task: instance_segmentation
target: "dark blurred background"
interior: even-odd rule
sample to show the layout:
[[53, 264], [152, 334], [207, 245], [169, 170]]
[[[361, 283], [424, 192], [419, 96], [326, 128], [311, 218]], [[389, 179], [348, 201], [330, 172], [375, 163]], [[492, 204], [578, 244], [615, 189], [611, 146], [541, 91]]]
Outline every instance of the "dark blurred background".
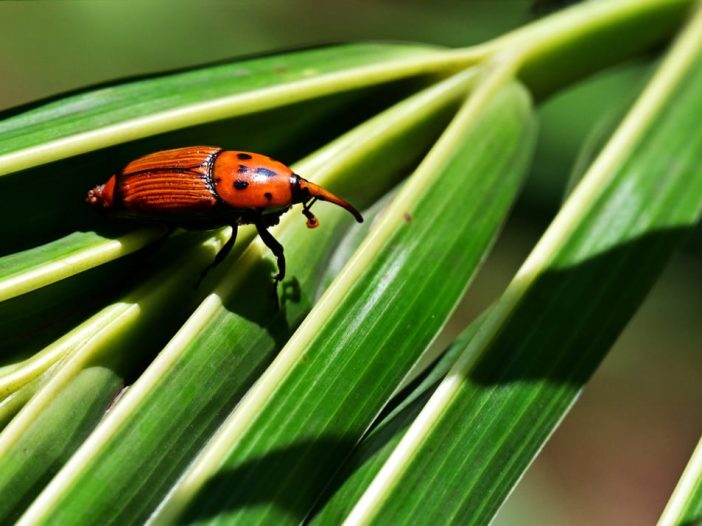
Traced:
[[[0, 110], [69, 90], [116, 79], [253, 54], [326, 43], [365, 40], [400, 40], [459, 46], [476, 43], [514, 28], [538, 16], [548, 2], [507, 1], [411, 0], [348, 0], [340, 3], [317, 0], [243, 0], [236, 2], [204, 0], [159, 2], [65, 1], [0, 2], [0, 61], [3, 73], [0, 88]], [[673, 261], [574, 407], [507, 502], [494, 524], [606, 524], [635, 525], [655, 523], [702, 431], [702, 362], [699, 358], [702, 308], [700, 253], [690, 244]], [[642, 86], [655, 64], [655, 55], [602, 73], [544, 102], [539, 109], [540, 135], [533, 171], [512, 217], [487, 264], [455, 319], [455, 325], [467, 322], [500, 294], [559, 206], [584, 141], [602, 121], [618, 115]]]

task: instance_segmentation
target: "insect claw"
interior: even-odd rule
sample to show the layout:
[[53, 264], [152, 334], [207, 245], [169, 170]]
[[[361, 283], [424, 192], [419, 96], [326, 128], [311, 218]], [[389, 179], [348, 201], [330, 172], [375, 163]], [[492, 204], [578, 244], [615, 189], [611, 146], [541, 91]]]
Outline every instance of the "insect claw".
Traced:
[[318, 227], [319, 225], [319, 221], [316, 217], [311, 211], [307, 209], [303, 209], [303, 214], [307, 217], [307, 221], [306, 224], [308, 228], [313, 229]]

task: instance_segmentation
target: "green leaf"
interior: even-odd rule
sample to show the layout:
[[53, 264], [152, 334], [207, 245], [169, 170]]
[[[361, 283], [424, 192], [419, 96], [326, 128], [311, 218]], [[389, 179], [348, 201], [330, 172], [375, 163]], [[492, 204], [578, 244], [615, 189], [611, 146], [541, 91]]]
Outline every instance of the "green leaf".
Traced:
[[[0, 523], [13, 522], [86, 438], [104, 415], [109, 403], [134, 372], [135, 365], [155, 354], [162, 344], [163, 335], [176, 328], [204, 292], [192, 295], [193, 287], [203, 267], [212, 260], [225, 241], [227, 231], [214, 236], [199, 234], [182, 234], [154, 254], [154, 259], [171, 261], [140, 286], [114, 304], [110, 305], [39, 353], [23, 367], [0, 379], [0, 389], [22, 386], [18, 394], [28, 387], [36, 391], [26, 405], [0, 434], [0, 492], [5, 496], [0, 501]], [[193, 240], [201, 241], [193, 247]]]
[[658, 526], [685, 526], [699, 524], [702, 520], [702, 439], [698, 444], [689, 461], [659, 520]]
[[0, 473], [0, 486], [4, 497], [0, 503], [0, 519], [5, 523], [14, 523], [27, 506], [55, 474], [57, 465], [64, 463], [92, 430], [97, 422], [104, 414], [111, 400], [123, 384], [123, 380], [110, 369], [105, 367], [91, 366], [77, 371], [57, 394], [57, 398], [48, 400], [48, 404], [23, 431], [20, 444], [15, 443], [12, 447], [5, 447], [8, 440], [1, 440], [0, 453], [4, 456]]
[[104, 238], [92, 232], [76, 232], [54, 242], [0, 258], [0, 302], [51, 284], [91, 268], [101, 265], [135, 251], [163, 236], [164, 232], [162, 228], [153, 228], [133, 232], [117, 239]]
[[300, 522], [339, 465], [337, 460], [347, 455], [405, 375], [443, 325], [485, 255], [517, 191], [533, 145], [534, 128], [529, 97], [519, 85], [504, 82], [504, 70], [498, 69], [486, 77], [400, 192], [371, 233], [280, 354], [225, 423], [160, 510], [156, 522], [170, 524], [186, 504], [191, 504], [182, 520], [203, 522], [222, 521], [247, 524]]
[[[0, 340], [3, 344], [0, 390], [0, 423], [12, 419], [0, 436], [1, 523], [19, 517], [22, 524], [211, 520], [300, 522], [313, 508], [328, 485], [342, 489], [331, 496], [338, 518], [351, 511], [377, 471], [386, 472], [381, 454], [356, 472], [343, 462], [379, 415], [390, 415], [368, 438], [392, 460], [404, 445], [403, 432], [434, 388], [431, 374], [407, 400], [392, 399], [441, 327], [484, 256], [516, 192], [533, 144], [529, 98], [513, 79], [520, 79], [537, 99], [608, 64], [639, 53], [669, 37], [685, 14], [692, 0], [620, 0], [609, 2], [586, 2], [479, 46], [448, 51], [410, 45], [353, 44], [257, 58], [138, 80], [59, 99], [0, 121], [0, 291]], [[667, 207], [690, 211], [695, 193], [673, 193], [671, 181], [663, 181], [663, 203], [623, 238], [618, 206], [629, 196], [649, 198], [653, 185], [619, 187], [590, 175], [564, 212], [585, 211], [570, 224], [598, 213], [612, 221], [593, 234], [576, 230], [562, 235], [573, 243], [532, 265], [475, 332], [478, 336], [453, 348], [475, 349], [476, 366], [466, 376], [480, 384], [470, 393], [498, 397], [482, 429], [470, 429], [469, 441], [489, 475], [468, 488], [477, 513], [489, 516], [585, 379], [561, 377], [563, 363], [545, 360], [541, 346], [533, 349], [535, 372], [516, 351], [561, 335], [564, 340], [595, 319], [598, 340], [580, 354], [594, 368], [597, 345], [605, 345], [642, 293], [689, 216], [665, 231], [660, 255], [611, 269], [605, 263], [618, 261], [621, 238], [632, 243], [631, 253], [651, 254], [646, 221]], [[160, 233], [114, 228], [83, 203], [85, 192], [139, 154], [182, 145], [207, 144], [263, 152], [287, 162], [317, 151], [294, 167], [364, 209], [393, 187], [428, 151], [470, 88], [471, 98], [413, 176], [367, 231], [353, 225], [348, 247], [366, 237], [350, 263], [333, 279], [350, 252], [333, 252], [351, 221], [344, 211], [316, 204], [323, 228], [310, 234], [300, 216], [289, 214], [274, 232], [286, 248], [290, 276], [278, 291], [279, 311], [269, 285], [275, 262], [263, 244], [242, 228], [236, 252], [195, 292], [189, 286], [212, 251], [183, 233], [140, 251]], [[537, 316], [542, 305], [531, 294], [543, 294], [547, 316], [562, 297], [548, 284], [582, 270], [590, 282], [612, 275], [631, 285], [620, 298], [603, 286], [614, 319], [584, 309], [594, 290], [562, 285], [574, 299], [554, 314], [578, 313], [553, 327]], [[650, 118], [628, 125], [634, 139], [618, 146], [602, 174], [629, 155], [633, 143], [649, 144]], [[462, 502], [448, 479], [426, 501], [451, 514]], [[404, 97], [468, 67], [472, 68], [408, 99], [325, 147], [330, 140]], [[678, 158], [659, 148], [659, 172], [679, 174]], [[134, 382], [123, 398], [102, 417], [121, 384]], [[546, 403], [540, 413], [518, 396], [525, 391]], [[461, 466], [448, 445], [441, 461]], [[599, 197], [620, 200], [603, 211]], [[521, 321], [541, 329], [532, 340], [529, 325], [509, 325]], [[454, 416], [458, 432], [471, 425]], [[194, 302], [218, 283], [196, 310]], [[418, 464], [402, 465], [409, 477]], [[163, 255], [179, 245], [178, 258]], [[432, 373], [437, 374], [451, 361], [449, 356]], [[512, 375], [503, 382], [498, 364]], [[489, 463], [507, 459], [502, 471]], [[340, 468], [349, 481], [332, 478]], [[143, 283], [125, 298], [122, 290]], [[306, 316], [325, 287], [321, 302]], [[514, 389], [517, 406], [507, 403]], [[532, 418], [525, 426], [522, 410]]]
[[121, 288], [133, 278], [135, 269], [140, 260], [137, 253], [119, 260], [107, 263], [54, 283], [0, 302], [0, 338], [2, 345], [0, 376], [0, 399], [9, 392], [4, 387], [4, 378], [31, 362], [37, 363], [43, 360], [43, 356], [37, 356], [42, 350], [91, 316], [96, 311], [113, 301]]
[[467, 343], [473, 338], [480, 324], [479, 320], [469, 326], [443, 354], [439, 360], [422, 375], [393, 398], [374, 424], [370, 432], [366, 435], [329, 484], [318, 502], [320, 509], [314, 512], [308, 520], [312, 524], [341, 524], [393, 451], [406, 431], [422, 409], [438, 385], [454, 364]]
[[20, 388], [8, 396], [4, 397], [0, 402], [0, 428], [4, 428], [12, 419], [32, 397], [36, 392], [37, 388], [40, 383], [41, 377], [25, 384]]
[[[98, 429], [90, 442], [80, 449], [28, 512], [28, 516], [42, 515], [67, 522], [115, 520], [140, 523], [150, 515], [185, 468], [270, 361], [311, 306], [332, 247], [351, 218], [343, 209], [320, 206], [316, 212], [322, 226], [311, 234], [298, 216], [288, 215], [274, 232], [286, 248], [289, 278], [283, 282], [280, 312], [269, 295], [272, 260], [261, 257], [269, 251], [257, 240], [227, 272], [213, 294], [206, 299]], [[374, 175], [350, 193], [362, 202], [369, 202], [393, 185], [408, 161], [414, 160], [434, 140], [476, 75], [469, 73], [448, 80], [409, 99], [348, 133], [296, 166], [295, 171], [317, 173], [317, 182], [336, 189], [352, 184], [367, 165], [375, 166]], [[397, 156], [381, 163], [388, 151], [418, 152], [413, 156]]]
[[456, 363], [346, 518], [346, 524], [376, 524], [487, 523], [574, 401], [582, 387], [650, 289], [681, 237], [697, 223], [702, 209], [702, 132], [698, 117], [702, 111], [702, 11], [671, 52], [642, 97], [571, 196], [497, 304], [492, 309]]
[[616, 0], [608, 2], [592, 1], [582, 2], [553, 16], [546, 17], [500, 38], [494, 43], [497, 47], [510, 49], [521, 55], [522, 65], [519, 76], [531, 90], [536, 100], [541, 100], [556, 90], [585, 77], [589, 74], [620, 62], [666, 41], [672, 31], [684, 22], [692, 4], [684, 0]]
[[628, 97], [623, 97], [610, 107], [600, 120], [596, 122], [593, 128], [584, 140], [581, 148], [575, 160], [565, 188], [563, 201], [567, 199], [585, 175], [589, 167], [604, 148], [633, 104], [641, 90], [636, 90], [636, 93], [630, 93]]
[[73, 96], [4, 120], [0, 125], [0, 175], [113, 145], [177, 129], [240, 115], [249, 114], [314, 98], [418, 75], [438, 73], [453, 65], [453, 59], [425, 45], [349, 44], [308, 50], [247, 60], [146, 79]]

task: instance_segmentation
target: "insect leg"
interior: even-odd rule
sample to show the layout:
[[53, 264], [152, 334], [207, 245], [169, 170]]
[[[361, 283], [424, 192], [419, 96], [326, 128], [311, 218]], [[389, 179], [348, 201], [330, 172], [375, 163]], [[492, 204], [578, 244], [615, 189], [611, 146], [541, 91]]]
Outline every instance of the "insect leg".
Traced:
[[271, 250], [277, 259], [278, 270], [278, 274], [274, 276], [275, 283], [282, 281], [285, 276], [286, 266], [283, 247], [270, 233], [265, 225], [259, 220], [255, 223], [259, 235], [263, 241]]
[[232, 225], [232, 233], [230, 237], [217, 254], [214, 259], [201, 273], [195, 287], [197, 288], [210, 270], [220, 264], [227, 256], [231, 251], [237, 238], [238, 228], [236, 224]]

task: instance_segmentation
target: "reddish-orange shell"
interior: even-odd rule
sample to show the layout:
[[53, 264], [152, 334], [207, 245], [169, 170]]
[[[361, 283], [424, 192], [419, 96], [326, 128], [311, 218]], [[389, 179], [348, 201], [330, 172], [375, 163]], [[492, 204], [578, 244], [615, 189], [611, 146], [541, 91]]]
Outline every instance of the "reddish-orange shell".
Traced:
[[221, 224], [249, 223], [260, 221], [265, 215], [267, 225], [295, 203], [303, 203], [303, 213], [308, 219], [308, 226], [313, 227], [318, 223], [308, 208], [317, 199], [330, 202], [347, 209], [358, 221], [362, 221], [361, 215], [350, 204], [319, 186], [295, 174], [285, 165], [264, 155], [240, 151], [225, 151], [219, 147], [198, 146], [173, 149], [153, 153], [132, 161], [103, 184], [89, 191], [86, 201], [96, 207], [111, 210], [116, 216], [208, 228]]
[[125, 208], [146, 211], [152, 209], [160, 213], [176, 212], [213, 207], [218, 201], [213, 193], [210, 179], [211, 163], [215, 156], [222, 149], [211, 147], [192, 147], [161, 151], [147, 155], [129, 163], [116, 177], [115, 193], [120, 205]]
[[289, 206], [293, 200], [291, 183], [293, 174], [292, 170], [282, 163], [263, 155], [250, 152], [230, 151], [223, 151], [217, 157], [214, 163], [212, 175], [215, 190], [218, 195], [227, 205], [237, 208], [275, 208]]

